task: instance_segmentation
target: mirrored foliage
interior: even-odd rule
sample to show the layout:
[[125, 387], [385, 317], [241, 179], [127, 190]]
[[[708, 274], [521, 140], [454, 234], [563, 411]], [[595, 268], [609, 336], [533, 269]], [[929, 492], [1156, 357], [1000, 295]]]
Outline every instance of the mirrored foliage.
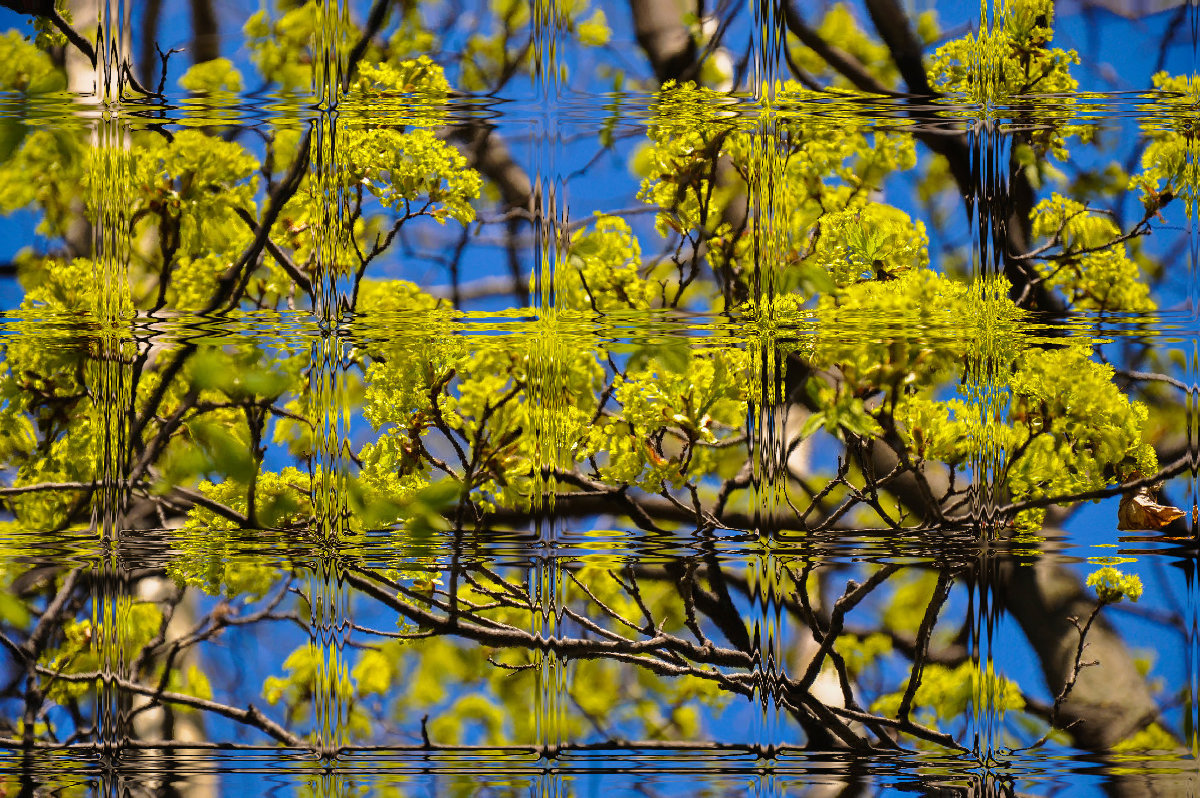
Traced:
[[1007, 0], [979, 10], [935, 2], [695, 4], [664, 0], [476, 0], [11, 2], [0, 17], [0, 564], [0, 792], [27, 795], [474, 795], [1189, 794], [1196, 790], [1196, 223], [1194, 5]]

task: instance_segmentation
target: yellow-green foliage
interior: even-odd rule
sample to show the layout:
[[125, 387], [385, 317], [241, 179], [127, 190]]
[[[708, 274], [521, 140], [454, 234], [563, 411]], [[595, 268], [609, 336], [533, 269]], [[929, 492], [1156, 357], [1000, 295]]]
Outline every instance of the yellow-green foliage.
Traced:
[[863, 672], [880, 658], [893, 652], [892, 638], [888, 635], [881, 633], [871, 633], [861, 638], [851, 634], [842, 634], [838, 640], [838, 650], [845, 662], [848, 674], [853, 678], [860, 676]]
[[[255, 217], [258, 161], [239, 144], [195, 130], [182, 130], [168, 139], [154, 133], [140, 136], [133, 147], [117, 152], [98, 151], [89, 159], [83, 177], [88, 214], [95, 220], [113, 203], [120, 201], [122, 211], [138, 223], [153, 224], [168, 219], [179, 225], [180, 251], [195, 257], [240, 251], [250, 238], [246, 224], [236, 215], [239, 208]], [[200, 297], [179, 297], [184, 302], [200, 301]], [[114, 188], [120, 191], [119, 197], [113, 195]]]
[[1017, 360], [1009, 386], [1013, 397], [1010, 412], [1011, 427], [994, 431], [999, 445], [1015, 459], [1008, 473], [1009, 490], [1018, 498], [1070, 494], [1109, 486], [1118, 467], [1150, 474], [1158, 469], [1154, 450], [1143, 438], [1148, 409], [1141, 403], [1133, 402], [1112, 382], [1113, 367], [1092, 360], [1086, 347], [1066, 347], [1052, 350], [1030, 349]]
[[1031, 213], [1034, 235], [1058, 243], [1063, 252], [1052, 259], [1037, 259], [1033, 263], [1047, 286], [1060, 290], [1076, 309], [1139, 312], [1154, 310], [1154, 305], [1136, 263], [1127, 256], [1124, 243], [1116, 242], [1122, 233], [1112, 217], [1088, 209], [1084, 204], [1056, 194], [1038, 203]]
[[[1004, 712], [1024, 710], [1026, 704], [1018, 686], [1008, 678], [992, 673], [982, 673], [976, 663], [965, 662], [953, 668], [935, 663], [926, 664], [921, 675], [921, 681], [914, 697], [914, 707], [919, 707], [918, 716], [924, 716], [931, 721], [961, 721], [969, 706], [986, 707], [1003, 717]], [[903, 694], [902, 690], [882, 696], [871, 703], [871, 711], [894, 717], [899, 709]]]
[[273, 21], [265, 11], [258, 11], [247, 20], [243, 28], [252, 61], [260, 74], [266, 79], [274, 82], [284, 91], [306, 91], [312, 87], [312, 55], [320, 22], [320, 14], [316, 0], [310, 0], [303, 4], [292, 8]]
[[411, 3], [392, 9], [392, 18], [397, 20], [396, 28], [387, 43], [387, 50], [391, 59], [406, 59], [433, 51], [439, 43], [436, 34], [424, 26], [421, 14], [421, 3]]
[[1138, 190], [1148, 214], [1153, 214], [1172, 196], [1183, 197], [1189, 218], [1195, 213], [1198, 186], [1200, 186], [1200, 167], [1192, 153], [1193, 145], [1194, 106], [1200, 86], [1191, 76], [1173, 76], [1161, 71], [1152, 77], [1153, 84], [1159, 91], [1152, 95], [1162, 108], [1172, 110], [1154, 114], [1141, 123], [1142, 132], [1149, 140], [1141, 156], [1141, 171], [1130, 176], [1128, 186], [1130, 190]]
[[191, 66], [179, 79], [179, 85], [188, 91], [207, 94], [234, 93], [241, 91], [243, 87], [243, 77], [228, 58], [218, 58]]
[[575, 28], [579, 41], [586, 46], [598, 47], [607, 44], [611, 37], [612, 32], [603, 9], [597, 7], [587, 18], [578, 21]]
[[[1054, 13], [1053, 0], [1011, 0], [1004, 4], [993, 26], [977, 34], [969, 33], [939, 47], [929, 64], [928, 72], [931, 85], [939, 91], [960, 96], [972, 103], [1005, 104], [1022, 95], [1068, 95], [1078, 89], [1078, 83], [1070, 72], [1070, 66], [1080, 63], [1076, 51], [1051, 47]], [[1028, 134], [1029, 142], [1038, 154], [1052, 153], [1060, 160], [1066, 160], [1065, 137], [1072, 135], [1088, 135], [1086, 128], [1061, 124], [1046, 124], [1044, 115], [1041, 124]]]
[[[168, 574], [180, 584], [197, 587], [212, 595], [260, 597], [276, 584], [282, 572], [283, 564], [242, 549], [230, 533], [240, 528], [236, 522], [201, 505], [196, 505], [189, 512], [177, 539], [178, 552], [167, 567]], [[248, 513], [249, 483], [253, 477], [255, 484], [255, 519], [262, 527], [285, 527], [307, 522], [312, 511], [309, 496], [311, 481], [310, 475], [291, 466], [279, 472], [265, 472], [254, 475], [250, 462], [243, 462], [243, 472], [236, 471], [219, 482], [201, 481], [196, 489], [206, 497], [243, 514]], [[208, 445], [214, 445], [221, 432], [211, 424]], [[221, 460], [223, 469], [230, 469], [230, 461]], [[233, 449], [231, 442], [223, 445], [227, 453]], [[241, 453], [248, 450], [243, 443]]]
[[1025, 93], [1067, 93], [1075, 91], [1078, 85], [1069, 72], [1069, 66], [1079, 62], [1077, 53], [1049, 47], [1052, 38], [1054, 9], [1052, 0], [1012, 0], [1004, 4], [993, 26], [976, 34], [969, 33], [938, 48], [932, 60], [929, 71], [932, 84], [940, 91], [964, 94], [971, 100], [997, 102]]
[[[666, 237], [673, 232], [705, 239], [707, 259], [714, 272], [749, 278], [748, 265], [754, 261], [754, 236], [751, 231], [737, 229], [721, 215], [721, 209], [747, 194], [759, 202], [770, 202], [773, 224], [782, 248], [774, 247], [783, 273], [777, 276], [783, 286], [821, 284], [809, 275], [788, 274], [805, 266], [823, 268], [848, 281], [878, 260], [899, 270], [928, 262], [923, 250], [924, 231], [899, 210], [871, 201], [871, 192], [887, 175], [914, 167], [916, 160], [914, 142], [907, 133], [858, 127], [833, 129], [828, 123], [804, 117], [788, 120], [788, 144], [763, 137], [744, 120], [723, 112], [724, 96], [691, 84], [666, 83], [655, 97], [651, 147], [640, 154], [634, 167], [644, 177], [637, 197], [660, 208], [655, 229]], [[763, 185], [749, 179], [769, 167], [778, 171], [771, 181], [773, 192], [767, 199]], [[798, 83], [787, 83], [781, 87], [780, 98], [803, 95]], [[730, 160], [731, 169], [720, 173], [716, 168], [718, 152]], [[839, 234], [859, 230], [854, 241], [841, 241]], [[881, 226], [878, 235], [867, 229], [874, 222]], [[816, 246], [817, 256], [804, 264]], [[871, 255], [869, 263], [853, 261]]]
[[251, 600], [266, 595], [289, 570], [285, 565], [265, 562], [261, 554], [261, 543], [256, 543], [253, 549], [241, 548], [230, 542], [220, 526], [210, 527], [205, 521], [185, 528], [177, 536], [178, 553], [167, 565], [166, 572], [178, 585], [195, 587], [210, 595]]
[[871, 202], [862, 207], [834, 212], [821, 217], [817, 224], [819, 235], [814, 256], [817, 262], [829, 272], [838, 286], [843, 287], [871, 276], [878, 278], [896, 276], [928, 265], [928, 238], [922, 221], [913, 222], [906, 213], [888, 205]]
[[658, 216], [656, 228], [661, 235], [703, 227], [720, 219], [716, 210], [730, 201], [739, 188], [715, 184], [715, 156], [743, 122], [730, 118], [720, 110], [723, 96], [690, 83], [679, 85], [669, 80], [657, 94], [652, 107], [654, 122], [650, 130], [653, 146], [645, 151], [637, 170], [644, 176], [637, 198], [664, 209]]
[[[261, 524], [268, 527], [282, 526], [306, 520], [305, 512], [309, 510], [308, 496], [311, 480], [308, 474], [293, 467], [287, 467], [278, 473], [266, 472], [258, 474], [256, 482], [256, 515]], [[219, 483], [202, 481], [199, 486], [200, 493], [242, 514], [248, 513], [248, 497], [246, 480], [227, 479]], [[197, 530], [206, 529], [237, 529], [236, 523], [202, 506], [197, 506], [189, 512], [186, 528]]]
[[[324, 681], [330, 694], [336, 690], [339, 694], [349, 695], [351, 691], [350, 677], [343, 668], [338, 668], [336, 662], [330, 663], [326, 658], [326, 653], [321, 647], [307, 641], [292, 651], [283, 662], [283, 669], [287, 672], [285, 677], [271, 676], [264, 680], [262, 694], [269, 704], [276, 704], [284, 699], [289, 706], [300, 708], [304, 715], [299, 719], [303, 720], [312, 704], [313, 689]], [[329, 656], [334, 657], [338, 656], [330, 652]]]
[[[643, 367], [629, 369], [615, 381], [614, 396], [620, 406], [620, 414], [606, 415], [588, 436], [590, 450], [606, 453], [607, 461], [599, 471], [604, 480], [618, 484], [629, 483], [654, 493], [666, 486], [681, 487], [687, 472], [708, 473], [720, 462], [720, 452], [714, 448], [720, 429], [741, 427], [746, 415], [746, 364], [736, 349], [687, 349], [681, 369], [660, 358], [653, 358]], [[664, 441], [661, 453], [655, 442]]]
[[413, 97], [433, 101], [444, 99], [450, 93], [450, 86], [444, 75], [444, 70], [427, 56], [423, 55], [415, 59], [408, 59], [393, 63], [366, 63], [360, 67], [353, 89], [366, 98]]
[[[108, 656], [120, 656], [119, 662], [131, 663], [160, 631], [164, 616], [157, 605], [139, 601], [131, 602], [126, 599], [116, 603], [116, 628], [103, 622], [97, 625], [88, 620], [67, 622], [63, 630], [63, 643], [43, 654], [40, 664], [54, 672], [64, 674], [95, 673], [100, 667], [101, 641], [107, 640], [113, 647], [103, 646]], [[57, 681], [50, 683], [50, 700], [61, 703], [80, 698], [96, 686], [96, 681]]]
[[1054, 350], [1030, 349], [1011, 360], [1006, 385], [1009, 394], [1008, 423], [982, 421], [979, 413], [963, 400], [938, 401], [922, 391], [900, 400], [896, 415], [903, 436], [920, 457], [954, 463], [981, 453], [984, 442], [1007, 453], [1003, 487], [1017, 500], [1090, 491], [1110, 485], [1116, 473], [1135, 469], [1151, 474], [1158, 468], [1153, 448], [1144, 440], [1148, 410], [1141, 403], [1133, 402], [1112, 382], [1113, 368], [1090, 359], [1090, 351], [1080, 346]]
[[[367, 369], [364, 417], [379, 430], [389, 424], [408, 425], [414, 413], [428, 414], [431, 403], [429, 392], [434, 383], [454, 367], [467, 351], [466, 341], [453, 334], [453, 312], [448, 305], [423, 292], [413, 283], [401, 280], [363, 280], [357, 302], [368, 331], [361, 349], [372, 361]], [[396, 335], [396, 329], [403, 329], [406, 334]]]
[[[81, 207], [97, 230], [129, 232], [118, 275], [111, 259], [26, 253], [16, 258], [28, 317], [54, 320], [54, 347], [25, 319], [5, 341], [0, 380], [0, 448], [13, 486], [97, 480], [121, 417], [143, 422], [143, 442], [171, 428], [168, 440], [129, 490], [174, 512], [196, 491], [166, 568], [177, 583], [228, 599], [261, 597], [294, 570], [284, 551], [270, 557], [271, 541], [336, 526], [344, 538], [389, 524], [403, 526], [398, 545], [419, 549], [459, 519], [487, 524], [487, 511], [529, 512], [548, 494], [694, 491], [703, 500], [747, 465], [746, 430], [785, 384], [814, 408], [803, 430], [903, 449], [918, 468], [928, 460], [954, 466], [996, 451], [1008, 499], [1045, 498], [1113, 485], [1119, 473], [1156, 471], [1146, 406], [1129, 400], [1087, 345], [1037, 339], [1002, 278], [964, 284], [945, 260], [931, 263], [926, 225], [888, 203], [889, 178], [916, 165], [915, 139], [905, 132], [792, 112], [787, 103], [812, 98], [797, 82], [769, 87], [778, 107], [747, 105], [702, 85], [670, 83], [654, 91], [648, 141], [632, 163], [661, 240], [638, 239], [628, 221], [602, 213], [559, 242], [549, 301], [489, 335], [468, 335], [472, 318], [407, 281], [357, 279], [369, 251], [413, 216], [472, 223], [485, 182], [446, 136], [452, 92], [418, 2], [391, 11], [387, 52], [375, 37], [338, 107], [337, 123], [315, 127], [301, 186], [279, 215], [226, 321], [235, 331], [215, 346], [189, 330], [186, 347], [164, 336], [146, 353], [124, 323], [140, 310], [197, 311], [226, 285], [265, 212], [260, 175], [278, 185], [298, 153], [304, 125], [281, 118], [269, 130], [262, 159], [214, 124], [123, 133], [95, 146], [87, 126], [0, 132], [0, 212], [37, 211], [45, 235], [63, 238]], [[371, 736], [365, 706], [381, 703], [397, 718], [428, 712], [434, 741], [527, 742], [535, 733], [526, 701], [540, 672], [522, 669], [541, 654], [513, 649], [487, 653], [516, 672], [493, 667], [477, 647], [436, 635], [416, 641], [389, 640], [350, 657], [305, 643], [262, 686], [266, 700], [303, 714], [317, 684], [345, 696], [351, 737]], [[1015, 0], [991, 30], [945, 44], [930, 63], [933, 83], [941, 91], [991, 103], [1074, 89], [1073, 53], [1052, 48], [1050, 0]], [[1056, 193], [1033, 209], [1033, 235], [1049, 245], [1046, 259], [1025, 261], [1075, 309], [1139, 312], [1153, 309], [1145, 283], [1112, 218]], [[702, 732], [701, 706], [721, 706], [725, 672], [668, 678], [632, 663], [584, 657], [567, 661], [567, 696], [585, 712], [646, 739], [691, 739]], [[460, 74], [467, 90], [489, 87], [500, 64], [517, 73], [533, 64], [520, 32], [534, 26], [597, 48], [612, 36], [603, 11], [581, 0], [553, 3], [493, 0], [495, 27], [470, 33]], [[284, 93], [307, 93], [324, 37], [354, 40], [319, 4], [288, 1], [274, 17], [260, 11], [245, 24], [255, 74]], [[1151, 211], [1195, 185], [1185, 113], [1197, 96], [1195, 82], [1159, 75], [1155, 86], [1180, 95], [1180, 115], [1145, 124], [1149, 142], [1140, 173], [1128, 179]], [[645, 602], [667, 634], [698, 638], [673, 580], [646, 580], [637, 599], [601, 567], [563, 571], [563, 595], [598, 615], [597, 604], [638, 623]], [[1000, 711], [1024, 708], [1016, 685], [967, 664], [927, 666], [916, 699], [917, 717], [954, 720], [978, 697]], [[880, 619], [885, 631], [842, 635], [837, 646], [853, 678], [892, 653], [892, 636], [915, 635], [935, 588], [936, 573], [924, 571], [898, 582]], [[29, 95], [61, 87], [62, 74], [47, 55], [10, 33], [0, 39], [0, 90]], [[87, 522], [76, 491], [53, 491], [4, 498], [14, 529], [58, 529]], [[899, 80], [886, 47], [867, 36], [844, 4], [834, 4], [818, 30], [892, 87]], [[295, 271], [316, 283], [336, 281], [337, 307], [323, 307], [319, 334], [305, 311], [295, 343], [262, 343], [253, 322], [279, 320], [305, 301]], [[617, 346], [607, 325], [690, 310], [727, 312], [696, 344], [654, 338], [645, 322]], [[94, 621], [66, 621], [42, 664], [69, 674], [97, 669]], [[246, 88], [232, 62], [220, 59], [191, 67], [178, 83], [196, 94], [222, 95]], [[1047, 152], [1064, 158], [1069, 125], [1034, 129], [1013, 162], [1040, 175]], [[127, 656], [150, 641], [164, 619], [155, 604], [125, 605]], [[1087, 579], [1105, 605], [1141, 595], [1138, 579], [1105, 567]], [[489, 606], [505, 588], [474, 571], [457, 597]], [[498, 625], [528, 628], [529, 608], [504, 602], [481, 612]], [[449, 590], [428, 576], [396, 575], [402, 598]], [[365, 443], [341, 437], [342, 411], [360, 414], [374, 428]], [[936, 159], [919, 189], [924, 200], [951, 182], [947, 165]], [[170, 689], [210, 696], [202, 670], [167, 679]], [[262, 448], [284, 446], [299, 467], [264, 469]], [[112, 414], [111, 374], [137, 373]], [[103, 281], [130, 286], [112, 306], [98, 307]], [[239, 515], [268, 532], [243, 551]], [[798, 47], [800, 66], [827, 79], [827, 63]], [[28, 621], [29, 607], [0, 601], [0, 618]], [[54, 700], [78, 699], [89, 686], [61, 681]], [[899, 691], [874, 702], [877, 711], [897, 711]], [[937, 26], [925, 16], [918, 34], [928, 42]], [[590, 733], [573, 715], [565, 736]]]
[[[471, 201], [479, 197], [482, 180], [476, 171], [467, 167], [466, 157], [436, 135], [434, 128], [443, 123], [446, 112], [442, 104], [451, 90], [441, 67], [425, 56], [393, 63], [363, 64], [349, 95], [353, 102], [348, 122], [343, 124], [339, 146], [347, 167], [344, 179], [365, 187], [384, 207], [410, 214], [427, 214], [441, 223], [450, 217], [465, 224], [476, 216]], [[404, 119], [404, 126], [374, 126], [368, 121], [377, 109], [385, 109], [391, 116]]]
[[[834, 386], [817, 379], [808, 388], [821, 409], [809, 422], [862, 435], [879, 434], [879, 425], [864, 399], [876, 390], [895, 395], [894, 414], [900, 435], [918, 457], [956, 464], [981, 453], [985, 445], [999, 447], [1011, 458], [1004, 485], [1014, 498], [1032, 498], [1091, 490], [1109, 485], [1117, 468], [1153, 473], [1157, 466], [1153, 449], [1145, 440], [1147, 409], [1131, 400], [1113, 383], [1113, 368], [1093, 361], [1088, 347], [1032, 348], [1019, 335], [1020, 310], [999, 290], [978, 290], [922, 269], [912, 269], [896, 280], [856, 282], [839, 294], [822, 298], [818, 307], [819, 329], [811, 355], [815, 366], [838, 369], [840, 378]], [[1000, 423], [1001, 407], [986, 422], [977, 410], [969, 383], [962, 382], [971, 363], [987, 363], [1009, 395], [1008, 423]], [[951, 381], [959, 383], [957, 398], [937, 397], [934, 390]]]
[[511, 52], [510, 31], [521, 30], [530, 25], [530, 3], [526, 0], [489, 0], [490, 13], [488, 18], [498, 23], [493, 31], [479, 31], [469, 37], [462, 51], [462, 87], [467, 90], [481, 90], [489, 87], [494, 79], [497, 66], [508, 62], [509, 57], [516, 59], [519, 66], [528, 66], [532, 55], [528, 52]]
[[464, 224], [474, 219], [475, 212], [471, 202], [479, 196], [481, 179], [476, 171], [467, 168], [466, 158], [455, 148], [427, 129], [416, 129], [405, 132], [391, 128], [372, 129], [352, 128], [346, 132], [344, 153], [347, 160], [347, 177], [354, 182], [360, 183], [385, 206], [408, 215], [425, 213], [441, 223], [450, 217]]
[[33, 205], [42, 214], [35, 231], [42, 235], [57, 237], [65, 234], [76, 215], [75, 203], [79, 198], [79, 187], [87, 159], [86, 133], [82, 128], [74, 129], [70, 122], [54, 129], [36, 129], [23, 135], [15, 151], [0, 164], [0, 213], [7, 214]]
[[627, 222], [619, 217], [598, 214], [592, 230], [581, 230], [572, 239], [565, 276], [557, 284], [556, 305], [564, 309], [593, 310], [603, 313], [624, 310], [643, 310], [649, 308], [656, 294], [653, 285], [640, 278], [641, 256], [640, 247]]
[[359, 69], [349, 95], [350, 119], [360, 112], [366, 120], [385, 113], [393, 119], [402, 120], [406, 128], [434, 128], [446, 122], [447, 112], [445, 103], [452, 90], [442, 68], [424, 55], [417, 58], [378, 63], [365, 63]]
[[27, 40], [18, 31], [10, 30], [0, 34], [0, 52], [4, 52], [4, 58], [0, 60], [0, 91], [17, 92], [28, 94], [36, 94], [63, 90], [67, 84], [62, 71], [55, 66], [49, 55]]
[[[849, 285], [844, 291], [821, 297], [818, 307], [819, 332], [812, 355], [817, 366], [838, 366], [849, 390], [856, 392], [865, 387], [897, 388], [910, 385], [931, 386], [958, 370], [962, 358], [985, 345], [984, 328], [1014, 331], [1022, 312], [1007, 299], [985, 301], [981, 296], [984, 289], [953, 280], [925, 268], [910, 268], [895, 280], [870, 280]], [[1016, 349], [1016, 341], [1009, 340], [1010, 352]]]
[[1105, 604], [1118, 603], [1127, 597], [1131, 602], [1137, 602], [1143, 592], [1143, 588], [1140, 578], [1136, 575], [1128, 575], [1111, 566], [1105, 566], [1089, 575], [1086, 581], [1087, 586], [1096, 590], [1099, 600]]
[[[32, 19], [33, 27], [37, 32], [33, 42], [39, 50], [47, 51], [54, 47], [65, 47], [68, 42], [67, 38], [48, 16], [37, 16]], [[53, 7], [69, 25], [74, 22], [73, 14], [66, 0], [53, 0]]]
[[[458, 395], [446, 404], [455, 414], [450, 423], [470, 440], [482, 440], [485, 446], [480, 485], [485, 507], [499, 506], [528, 509], [538, 488], [533, 481], [534, 470], [565, 468], [593, 453], [586, 445], [605, 376], [595, 351], [584, 338], [556, 334], [550, 321], [547, 329], [524, 336], [503, 338], [480, 347], [463, 365]], [[503, 405], [500, 400], [511, 395]]]
[[1113, 745], [1111, 750], [1115, 753], [1128, 755], [1133, 754], [1143, 754], [1150, 751], [1177, 752], [1183, 747], [1178, 739], [1158, 722], [1153, 722], [1124, 739]]
[[933, 596], [937, 581], [937, 574], [932, 571], [909, 570], [898, 575], [890, 581], [895, 587], [882, 611], [883, 625], [890, 630], [915, 635], [923, 618], [925, 610]]
[[[0, 450], [13, 473], [10, 485], [21, 486], [45, 482], [92, 482], [100, 463], [99, 446], [111, 429], [106, 430], [105, 409], [94, 403], [90, 390], [105, 375], [105, 359], [131, 358], [134, 348], [128, 329], [120, 325], [102, 327], [95, 321], [100, 295], [94, 288], [103, 275], [90, 259], [31, 258], [21, 264], [26, 293], [21, 309], [29, 319], [18, 324], [19, 333], [5, 337], [0, 367]], [[52, 529], [61, 523], [65, 513], [79, 502], [80, 492], [23, 494], [5, 500], [27, 529]], [[56, 320], [50, 332], [42, 319]], [[117, 309], [127, 317], [130, 309], [126, 304]]]

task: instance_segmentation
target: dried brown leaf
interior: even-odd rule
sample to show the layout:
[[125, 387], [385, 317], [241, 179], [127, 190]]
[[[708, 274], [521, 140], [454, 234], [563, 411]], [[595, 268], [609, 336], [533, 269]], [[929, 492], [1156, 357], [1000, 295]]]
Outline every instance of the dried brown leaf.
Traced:
[[1176, 507], [1157, 503], [1148, 488], [1143, 488], [1134, 493], [1125, 495], [1121, 500], [1118, 511], [1118, 530], [1126, 531], [1141, 530], [1150, 530], [1155, 531], [1164, 529], [1175, 520], [1184, 516], [1184, 511]]

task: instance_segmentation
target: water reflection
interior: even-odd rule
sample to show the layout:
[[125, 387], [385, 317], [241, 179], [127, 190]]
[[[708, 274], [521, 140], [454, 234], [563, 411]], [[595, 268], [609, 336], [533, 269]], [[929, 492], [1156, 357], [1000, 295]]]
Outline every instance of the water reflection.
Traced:
[[1190, 790], [1195, 746], [1195, 329], [1191, 64], [1172, 44], [1184, 18], [1175, 11], [1108, 25], [1117, 36], [1151, 36], [1162, 58], [1133, 85], [1095, 85], [1106, 64], [1126, 57], [1105, 45], [1068, 53], [1081, 19], [1037, 0], [1010, 2], [986, 20], [905, 12], [887, 0], [825, 10], [722, 7], [684, 16], [671, 4], [278, 4], [233, 20], [195, 0], [187, 4], [59, 5], [0, 40], [0, 186], [6, 233], [0, 366], [0, 778], [11, 793], [562, 794], [1056, 793], [1069, 788], [1136, 796]]

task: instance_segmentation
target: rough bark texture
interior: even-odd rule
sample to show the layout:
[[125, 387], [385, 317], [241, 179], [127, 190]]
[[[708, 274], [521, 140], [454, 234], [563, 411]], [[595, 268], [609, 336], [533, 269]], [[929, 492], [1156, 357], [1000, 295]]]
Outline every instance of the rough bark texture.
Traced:
[[516, 162], [503, 138], [488, 126], [480, 124], [466, 130], [462, 137], [466, 145], [464, 149], [472, 167], [476, 169], [495, 184], [500, 191], [504, 204], [510, 208], [532, 210], [533, 184], [525, 170]]
[[888, 47], [900, 73], [912, 94], [932, 95], [922, 59], [923, 46], [912, 27], [907, 16], [894, 0], [866, 0], [867, 8], [876, 29]]
[[219, 56], [220, 42], [217, 17], [211, 0], [191, 0], [190, 5], [192, 29], [191, 55], [193, 63], [200, 63], [213, 60]]
[[157, 48], [158, 30], [162, 7], [162, 0], [147, 0], [142, 13], [138, 61], [138, 74], [144, 86], [154, 86], [158, 79], [161, 66]]
[[[527, 221], [533, 222], [536, 210], [533, 182], [526, 171], [513, 157], [504, 139], [489, 126], [478, 124], [463, 131], [459, 136], [464, 145], [463, 150], [471, 166], [479, 171], [499, 189], [503, 203], [510, 214], [524, 212]], [[523, 307], [531, 302], [528, 281], [522, 271], [518, 248], [518, 232], [523, 219], [512, 214], [506, 224], [510, 289], [515, 300]], [[451, 293], [461, 301], [462, 297], [456, 278]]]
[[694, 77], [697, 54], [697, 45], [683, 21], [686, 10], [677, 0], [629, 0], [636, 38], [650, 61], [657, 78], [661, 83], [671, 79], [684, 80]]

